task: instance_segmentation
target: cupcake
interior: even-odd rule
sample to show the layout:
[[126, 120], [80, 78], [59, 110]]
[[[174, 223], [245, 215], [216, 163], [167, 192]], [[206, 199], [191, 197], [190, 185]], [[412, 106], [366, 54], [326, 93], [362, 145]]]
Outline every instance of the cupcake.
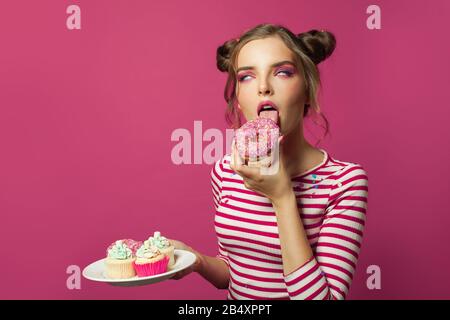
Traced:
[[279, 134], [279, 128], [276, 122], [270, 118], [260, 117], [254, 120], [249, 121], [240, 128], [236, 130], [235, 142], [238, 153], [244, 164], [250, 167], [263, 167], [268, 168], [275, 162], [274, 153]]
[[129, 247], [132, 252], [132, 254], [135, 258], [138, 248], [144, 243], [142, 241], [138, 241], [131, 239], [123, 239], [122, 241]]
[[114, 244], [110, 245], [107, 250], [107, 256], [105, 260], [105, 264], [106, 276], [113, 279], [122, 279], [134, 277], [136, 274], [133, 264], [135, 259], [132, 250], [128, 246], [123, 240], [117, 240]]
[[169, 257], [163, 254], [159, 251], [157, 247], [151, 245], [147, 239], [143, 244], [136, 252], [136, 259], [133, 263], [134, 268], [138, 276], [141, 277], [151, 276], [162, 273], [166, 272], [169, 260]]
[[158, 248], [161, 253], [169, 257], [169, 261], [168, 268], [171, 268], [175, 264], [174, 247], [170, 242], [168, 239], [163, 236], [162, 237], [160, 232], [156, 231], [155, 233], [154, 231], [154, 236], [149, 238], [150, 245], [152, 245]]

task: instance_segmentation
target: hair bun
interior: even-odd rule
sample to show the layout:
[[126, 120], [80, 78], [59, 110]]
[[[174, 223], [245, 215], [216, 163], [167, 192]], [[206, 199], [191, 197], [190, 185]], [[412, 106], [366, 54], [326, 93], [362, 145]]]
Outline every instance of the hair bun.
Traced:
[[307, 32], [301, 33], [297, 35], [297, 37], [303, 50], [310, 58], [316, 65], [328, 58], [333, 52], [336, 46], [336, 40], [334, 35], [327, 31], [323, 30], [319, 31], [314, 29]]
[[226, 41], [223, 45], [218, 47], [217, 49], [216, 56], [216, 64], [218, 69], [223, 72], [229, 72], [231, 54], [236, 45], [237, 45], [238, 41], [237, 39], [231, 39], [233, 40]]

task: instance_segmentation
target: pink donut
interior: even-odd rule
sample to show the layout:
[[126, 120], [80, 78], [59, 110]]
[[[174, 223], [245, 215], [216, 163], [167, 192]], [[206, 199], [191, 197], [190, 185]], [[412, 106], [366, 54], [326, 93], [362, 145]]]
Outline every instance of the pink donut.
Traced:
[[276, 122], [268, 118], [258, 118], [244, 124], [243, 126], [236, 131], [236, 145], [239, 155], [244, 159], [260, 159], [269, 156], [279, 134], [279, 128]]

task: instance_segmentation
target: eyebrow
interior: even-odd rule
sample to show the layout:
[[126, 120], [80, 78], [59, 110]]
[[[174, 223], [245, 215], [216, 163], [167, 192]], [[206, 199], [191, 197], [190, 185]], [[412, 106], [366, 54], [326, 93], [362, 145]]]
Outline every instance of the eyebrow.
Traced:
[[[295, 64], [291, 61], [287, 60], [283, 60], [285, 61], [281, 61], [273, 64], [269, 67], [275, 67], [280, 66], [285, 64], [289, 64], [295, 67]], [[245, 66], [240, 68], [239, 67], [236, 71], [236, 73], [237, 73], [242, 70], [251, 70], [256, 68], [253, 66]]]

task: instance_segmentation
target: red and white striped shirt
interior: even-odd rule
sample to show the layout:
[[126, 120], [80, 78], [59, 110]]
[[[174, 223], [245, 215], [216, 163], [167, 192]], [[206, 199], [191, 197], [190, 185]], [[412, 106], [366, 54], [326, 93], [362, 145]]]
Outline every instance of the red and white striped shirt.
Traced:
[[230, 279], [228, 290], [228, 299], [345, 299], [351, 284], [360, 250], [366, 216], [368, 188], [368, 178], [364, 169], [358, 164], [334, 160], [325, 150], [319, 149], [325, 154], [322, 163], [301, 175], [292, 179], [301, 218], [314, 254], [312, 258], [289, 274], [284, 275], [276, 215], [269, 199], [245, 187], [242, 178], [230, 168], [230, 154], [226, 155], [215, 164], [211, 171], [212, 192], [216, 211], [215, 218], [215, 229], [218, 239], [218, 252], [217, 257], [225, 261], [229, 267]]

